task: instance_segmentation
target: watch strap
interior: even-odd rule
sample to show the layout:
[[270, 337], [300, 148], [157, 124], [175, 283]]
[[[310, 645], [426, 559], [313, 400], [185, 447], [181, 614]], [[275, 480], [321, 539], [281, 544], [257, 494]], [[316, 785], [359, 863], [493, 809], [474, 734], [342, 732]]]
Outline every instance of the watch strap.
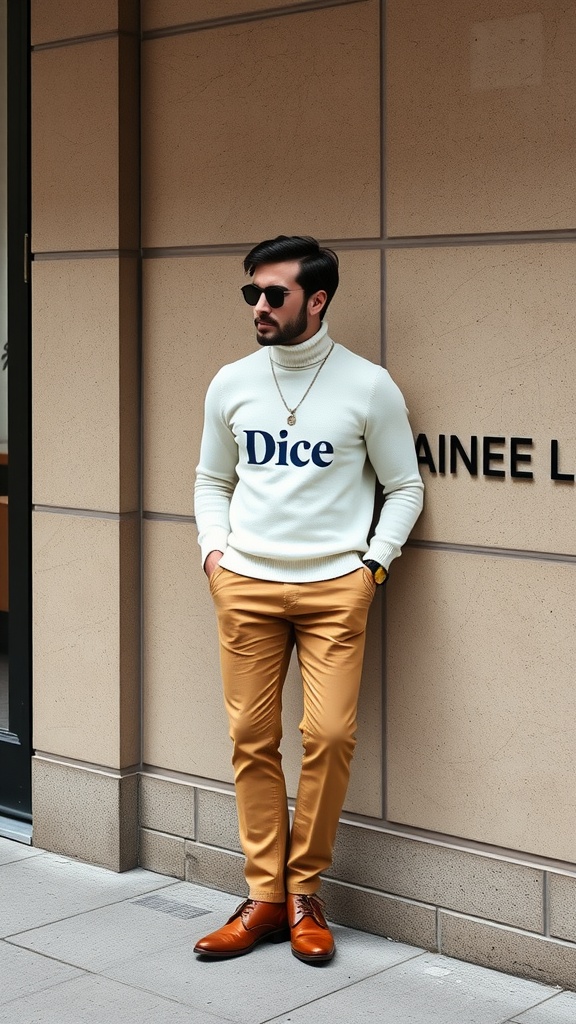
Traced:
[[363, 564], [372, 572], [376, 584], [380, 585], [386, 582], [388, 576], [388, 572], [381, 564], [374, 560], [370, 559], [363, 559]]

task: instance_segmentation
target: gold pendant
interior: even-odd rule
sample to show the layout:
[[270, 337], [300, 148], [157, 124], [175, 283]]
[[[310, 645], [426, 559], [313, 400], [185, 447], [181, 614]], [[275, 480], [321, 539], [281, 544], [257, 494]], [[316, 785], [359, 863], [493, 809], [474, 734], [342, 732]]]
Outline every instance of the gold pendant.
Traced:
[[296, 422], [296, 418], [293, 412], [288, 416], [287, 421], [288, 425], [293, 426]]

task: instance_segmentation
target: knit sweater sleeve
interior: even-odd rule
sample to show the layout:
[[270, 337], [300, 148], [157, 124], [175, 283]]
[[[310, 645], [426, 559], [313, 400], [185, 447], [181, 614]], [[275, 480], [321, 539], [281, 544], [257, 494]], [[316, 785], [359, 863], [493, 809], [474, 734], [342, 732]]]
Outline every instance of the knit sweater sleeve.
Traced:
[[384, 505], [365, 557], [373, 559], [388, 568], [391, 561], [401, 554], [401, 549], [408, 537], [423, 507], [423, 484], [419, 474], [414, 442], [402, 393], [385, 370], [379, 367], [371, 392], [365, 432], [368, 457], [383, 488]]
[[194, 500], [195, 515], [198, 528], [198, 542], [201, 548], [202, 566], [211, 550], [225, 551], [230, 530], [229, 511], [231, 498], [237, 483], [236, 469], [238, 458], [238, 450], [236, 442], [225, 418], [221, 394], [221, 384], [222, 370], [215, 376], [208, 389], [205, 402], [205, 415], [199, 462], [197, 467]]

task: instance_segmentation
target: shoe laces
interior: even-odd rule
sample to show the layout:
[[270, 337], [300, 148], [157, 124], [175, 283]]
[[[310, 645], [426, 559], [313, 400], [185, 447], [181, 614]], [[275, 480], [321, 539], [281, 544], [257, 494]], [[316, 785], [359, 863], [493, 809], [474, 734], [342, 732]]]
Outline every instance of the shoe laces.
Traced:
[[294, 894], [294, 898], [296, 905], [296, 909], [299, 911], [310, 912], [310, 907], [322, 910], [324, 909], [325, 905], [324, 901], [320, 897], [315, 894], [310, 895], [298, 894]]
[[293, 894], [294, 903], [293, 908], [294, 919], [296, 923], [300, 921], [305, 917], [310, 917], [322, 928], [327, 927], [323, 911], [324, 903], [322, 899], [315, 895]]

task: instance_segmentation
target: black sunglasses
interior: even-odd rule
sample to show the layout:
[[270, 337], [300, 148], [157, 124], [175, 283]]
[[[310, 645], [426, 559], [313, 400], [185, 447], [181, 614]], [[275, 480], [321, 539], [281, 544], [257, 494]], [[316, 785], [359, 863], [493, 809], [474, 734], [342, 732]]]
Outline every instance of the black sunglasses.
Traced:
[[241, 289], [242, 293], [247, 304], [251, 306], [256, 306], [262, 294], [264, 294], [268, 305], [272, 308], [280, 308], [284, 304], [285, 298], [291, 291], [304, 290], [302, 289], [295, 289], [291, 290], [283, 288], [282, 286], [274, 285], [262, 288], [254, 284], [246, 284]]

